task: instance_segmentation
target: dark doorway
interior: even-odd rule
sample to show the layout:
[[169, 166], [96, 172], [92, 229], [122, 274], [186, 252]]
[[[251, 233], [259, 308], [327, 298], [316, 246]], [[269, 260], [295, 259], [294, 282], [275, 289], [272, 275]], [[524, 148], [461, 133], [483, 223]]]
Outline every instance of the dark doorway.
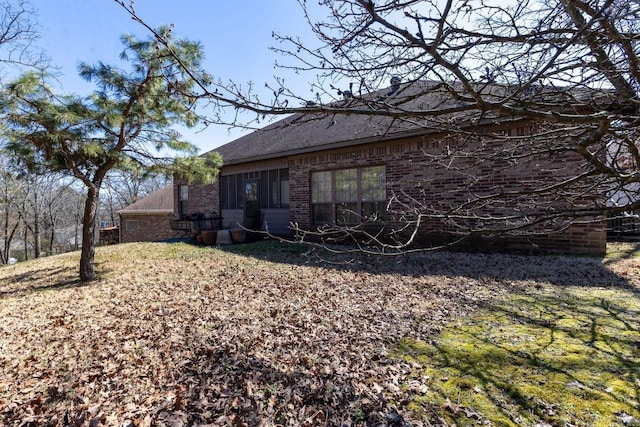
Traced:
[[259, 230], [261, 225], [261, 217], [259, 191], [259, 180], [246, 180], [244, 186], [244, 196], [245, 200], [244, 209], [244, 226], [251, 230]]

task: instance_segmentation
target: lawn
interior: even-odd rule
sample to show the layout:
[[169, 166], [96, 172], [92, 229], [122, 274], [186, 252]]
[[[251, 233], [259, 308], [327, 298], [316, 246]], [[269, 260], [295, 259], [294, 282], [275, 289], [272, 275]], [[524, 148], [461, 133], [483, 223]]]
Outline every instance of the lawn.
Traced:
[[182, 243], [124, 244], [97, 249], [98, 280], [84, 285], [76, 281], [77, 252], [0, 268], [0, 425], [148, 426], [153, 425], [295, 426], [340, 425], [396, 426], [411, 425], [583, 426], [636, 425], [640, 422], [640, 260], [637, 246], [615, 247], [608, 258], [482, 254], [444, 252], [385, 258], [331, 255], [300, 246], [263, 242], [224, 248], [207, 248]]

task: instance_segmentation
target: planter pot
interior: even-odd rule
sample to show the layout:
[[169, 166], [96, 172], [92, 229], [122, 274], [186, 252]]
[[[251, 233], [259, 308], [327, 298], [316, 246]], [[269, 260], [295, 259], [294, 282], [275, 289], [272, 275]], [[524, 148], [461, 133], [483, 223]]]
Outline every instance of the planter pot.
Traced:
[[232, 243], [231, 240], [231, 235], [229, 230], [218, 230], [216, 239], [216, 243], [219, 245], [228, 245]]
[[232, 241], [235, 243], [243, 243], [246, 239], [246, 232], [244, 229], [238, 228], [236, 229], [232, 229], [230, 230], [231, 236]]
[[217, 234], [216, 231], [205, 231], [202, 233], [203, 243], [206, 245], [214, 245], [216, 242], [216, 238]]

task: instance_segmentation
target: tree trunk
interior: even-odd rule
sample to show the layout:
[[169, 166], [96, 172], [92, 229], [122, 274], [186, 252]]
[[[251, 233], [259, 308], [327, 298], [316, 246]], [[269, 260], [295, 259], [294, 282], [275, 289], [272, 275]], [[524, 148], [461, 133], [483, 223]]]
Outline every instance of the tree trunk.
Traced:
[[42, 247], [41, 238], [40, 223], [41, 219], [40, 216], [41, 216], [38, 198], [38, 189], [34, 189], [34, 226], [33, 230], [34, 238], [34, 257], [37, 258], [41, 257], [41, 245]]
[[7, 264], [10, 256], [10, 244], [11, 242], [9, 238], [9, 212], [8, 205], [6, 205], [4, 211], [4, 219], [3, 234], [2, 238], [3, 242], [3, 249], [0, 253], [0, 260], [2, 264]]
[[79, 232], [79, 216], [76, 212], [75, 219], [75, 230], [73, 247], [72, 251], [77, 251], [79, 247], [79, 238], [78, 240]]
[[55, 231], [55, 225], [53, 225], [51, 231], [49, 245], [49, 255], [54, 255], [54, 251]]
[[96, 221], [99, 197], [99, 187], [94, 185], [88, 188], [87, 197], [84, 210], [82, 230], [82, 246], [80, 262], [80, 277], [81, 281], [89, 281], [96, 278], [94, 259], [95, 255], [95, 239]]
[[25, 261], [29, 260], [28, 243], [28, 231], [29, 229], [25, 223], [24, 230], [24, 237], [23, 235], [24, 241], [23, 240], [24, 246], [24, 259]]

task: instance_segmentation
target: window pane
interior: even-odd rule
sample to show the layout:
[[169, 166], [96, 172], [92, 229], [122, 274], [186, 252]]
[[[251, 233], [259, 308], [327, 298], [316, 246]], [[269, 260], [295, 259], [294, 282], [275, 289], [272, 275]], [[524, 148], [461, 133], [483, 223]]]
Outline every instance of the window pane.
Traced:
[[250, 201], [252, 202], [259, 201], [258, 187], [258, 183], [256, 182], [246, 182], [245, 185], [245, 191], [244, 195], [246, 201]]
[[325, 202], [332, 202], [331, 191], [331, 171], [325, 171], [323, 172], [316, 172], [312, 173], [312, 203]]
[[362, 202], [362, 216], [363, 221], [379, 221], [383, 220], [386, 210], [386, 202]]
[[269, 171], [262, 171], [260, 174], [260, 181], [259, 190], [260, 194], [259, 198], [261, 207], [266, 208], [270, 207], [270, 194], [269, 175]]
[[269, 201], [269, 207], [274, 208], [279, 208], [279, 187], [278, 174], [278, 170], [270, 170], [268, 173]]
[[179, 188], [179, 201], [184, 201], [188, 200], [188, 186], [186, 185], [180, 185]]
[[346, 169], [344, 170], [339, 170], [335, 172], [336, 202], [344, 202], [357, 201], [357, 169]]
[[386, 175], [384, 166], [363, 168], [361, 171], [361, 187], [362, 201], [382, 201], [386, 200]]
[[237, 176], [236, 174], [236, 198], [235, 209], [240, 209], [244, 208], [244, 191], [242, 175], [238, 174]]
[[289, 181], [288, 179], [280, 181], [280, 185], [281, 203], [281, 207], [285, 207], [289, 206]]
[[336, 206], [336, 222], [339, 224], [356, 224], [360, 222], [360, 218], [357, 212], [357, 203], [342, 203], [337, 205]]
[[317, 204], [312, 206], [313, 212], [313, 223], [318, 225], [332, 223], [331, 206], [333, 205], [327, 204]]
[[229, 196], [228, 187], [228, 183], [229, 179], [228, 176], [222, 176], [221, 175], [219, 184], [220, 192], [220, 196], [221, 208], [224, 209], [228, 209], [229, 207], [228, 196]]
[[285, 168], [279, 170], [280, 190], [280, 207], [289, 207], [289, 170]]

